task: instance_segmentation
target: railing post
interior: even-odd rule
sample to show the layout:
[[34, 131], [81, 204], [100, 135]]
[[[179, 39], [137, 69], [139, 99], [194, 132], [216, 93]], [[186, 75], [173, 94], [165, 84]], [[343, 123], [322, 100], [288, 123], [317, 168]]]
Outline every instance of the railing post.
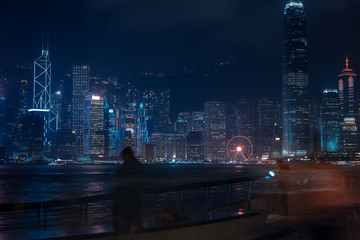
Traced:
[[267, 196], [269, 193], [270, 186], [271, 180], [271, 178], [269, 178], [267, 183], [266, 194]]
[[44, 207], [44, 214], [43, 218], [44, 224], [44, 230], [46, 230], [47, 224], [47, 209], [48, 208]]
[[248, 209], [250, 209], [251, 194], [252, 190], [253, 181], [251, 179], [248, 183], [248, 199], [247, 197], [248, 205]]
[[83, 203], [81, 202], [79, 205], [79, 222], [81, 226], [82, 223], [82, 207]]
[[85, 202], [85, 224], [87, 227], [88, 223], [88, 202]]
[[226, 207], [229, 207], [230, 203], [231, 191], [232, 184], [230, 184], [232, 183], [228, 184], [227, 193], [226, 203]]
[[205, 213], [208, 209], [208, 199], [209, 191], [209, 187], [206, 187], [205, 190], [205, 194], [204, 209]]
[[41, 222], [40, 224], [41, 220], [41, 205], [38, 209], [37, 222], [37, 229], [40, 230], [40, 226]]

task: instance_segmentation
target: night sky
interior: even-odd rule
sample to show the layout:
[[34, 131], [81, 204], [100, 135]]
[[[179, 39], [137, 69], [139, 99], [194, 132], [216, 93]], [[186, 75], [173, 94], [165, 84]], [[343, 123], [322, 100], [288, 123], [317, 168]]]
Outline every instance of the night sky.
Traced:
[[[130, 74], [150, 71], [181, 74], [184, 68], [190, 66], [204, 66], [221, 61], [232, 60], [236, 62], [237, 70], [244, 74], [220, 83], [184, 82], [181, 78], [169, 84], [174, 94], [173, 104], [178, 111], [201, 109], [205, 100], [215, 98], [235, 103], [236, 98], [252, 96], [268, 96], [280, 98], [281, 90], [281, 43], [283, 11], [286, 1], [280, 0], [190, 0], [173, 1], [165, 0], [85, 0], [20, 1], [1, 1], [0, 8], [1, 37], [0, 42], [0, 64], [10, 65], [17, 64], [32, 65], [33, 61], [41, 52], [41, 33], [50, 34], [50, 54], [53, 64], [54, 79], [70, 71], [73, 64], [91, 64], [93, 74], [104, 76], [126, 76]], [[349, 55], [351, 68], [360, 74], [360, 0], [303, 0], [307, 17], [309, 52], [309, 73], [312, 98], [318, 98], [324, 88], [336, 87], [337, 75], [345, 65], [345, 55]]]

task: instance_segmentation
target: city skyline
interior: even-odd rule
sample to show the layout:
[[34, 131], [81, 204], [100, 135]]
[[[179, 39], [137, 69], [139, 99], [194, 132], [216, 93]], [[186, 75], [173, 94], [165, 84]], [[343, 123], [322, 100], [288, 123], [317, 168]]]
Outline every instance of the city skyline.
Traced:
[[[215, 1], [210, 4], [184, 2], [172, 7], [168, 4], [148, 4], [146, 11], [144, 1], [139, 1], [137, 6], [127, 2], [102, 1], [101, 3], [75, 1], [66, 3], [54, 1], [50, 4], [43, 1], [31, 4], [24, 1], [16, 1], [3, 4], [4, 14], [0, 17], [9, 24], [3, 27], [6, 34], [0, 41], [0, 50], [4, 53], [0, 58], [0, 64], [21, 64], [31, 66], [34, 57], [40, 51], [41, 34], [50, 35], [50, 54], [54, 64], [53, 69], [54, 81], [71, 71], [71, 65], [85, 64], [92, 66], [92, 72], [97, 76], [118, 76], [123, 79], [132, 74], [145, 72], [182, 74], [185, 67], [204, 68], [208, 65], [234, 60], [236, 64], [236, 73], [231, 77], [224, 79], [223, 84], [206, 84], [210, 80], [199, 78], [194, 82], [180, 76], [170, 87], [174, 89], [174, 107], [185, 112], [183, 105], [196, 105], [198, 110], [205, 101], [211, 100], [205, 94], [199, 93], [199, 89], [226, 102], [239, 97], [260, 96], [276, 97], [280, 95], [281, 73], [281, 49], [282, 13], [286, 1], [271, 2], [249, 1], [238, 3], [231, 0], [224, 2]], [[336, 74], [342, 69], [344, 57], [348, 54], [355, 72], [360, 65], [359, 47], [358, 23], [355, 17], [359, 2], [348, 0], [340, 3], [328, 0], [326, 4], [307, 1], [303, 1], [307, 11], [309, 47], [309, 72], [311, 97], [316, 99], [325, 88], [335, 88], [337, 84]], [[35, 11], [22, 12], [24, 10], [12, 11], [19, 4]], [[185, 89], [180, 82], [187, 84], [194, 83], [193, 89]], [[40, 21], [41, 17], [37, 16], [40, 10], [46, 15], [46, 21]], [[254, 81], [264, 87], [260, 89], [249, 83]], [[342, 32], [351, 33], [351, 37], [342, 34]], [[119, 9], [128, 13], [122, 16]], [[186, 90], [187, 98], [181, 93]], [[16, 13], [10, 16], [6, 12]], [[150, 21], [145, 21], [148, 17], [152, 17]]]
[[[58, 156], [64, 152], [66, 157], [71, 153], [71, 158], [86, 160], [98, 158], [116, 157], [122, 148], [132, 145], [137, 155], [154, 159], [187, 159], [187, 150], [193, 154], [190, 158], [198, 158], [203, 155], [204, 161], [227, 161], [227, 143], [237, 136], [243, 136], [252, 144], [249, 158], [262, 159], [276, 158], [280, 156], [306, 158], [314, 152], [327, 149], [333, 141], [338, 143], [333, 149], [341, 150], [346, 158], [358, 151], [358, 95], [356, 74], [350, 69], [348, 55], [341, 75], [336, 75], [339, 79], [339, 105], [341, 112], [341, 117], [335, 125], [332, 118], [327, 116], [334, 114], [337, 102], [327, 95], [320, 101], [322, 90], [317, 93], [317, 97], [311, 97], [311, 83], [315, 82], [310, 76], [310, 69], [315, 66], [309, 61], [312, 52], [309, 43], [308, 18], [307, 9], [300, 0], [288, 0], [283, 8], [281, 48], [282, 55], [281, 74], [266, 72], [277, 62], [274, 54], [270, 56], [275, 60], [267, 67], [235, 60], [216, 61], [210, 58], [193, 66], [185, 67], [179, 72], [167, 67], [170, 72], [143, 72], [138, 69], [124, 77], [98, 74], [94, 69], [101, 65], [79, 64], [71, 64], [75, 59], [71, 58], [65, 63], [54, 64], [48, 35], [42, 36], [42, 55], [34, 61], [34, 69], [28, 68], [17, 65], [14, 73], [5, 67], [1, 68], [1, 77], [3, 101], [6, 108], [4, 137], [10, 140], [5, 143], [8, 154], [15, 149], [27, 149], [31, 155]], [[53, 66], [65, 65], [72, 68], [72, 73], [54, 77]], [[44, 130], [24, 127], [24, 122], [28, 119], [33, 122], [28, 126], [38, 126], [44, 124]], [[223, 93], [230, 81], [237, 95]], [[22, 129], [14, 139], [9, 139], [16, 128]], [[33, 87], [33, 107], [30, 106], [30, 92]], [[56, 120], [56, 128], [49, 127], [52, 119]], [[105, 66], [112, 59], [110, 54], [104, 61]], [[331, 89], [333, 84], [328, 82], [325, 89]], [[259, 67], [258, 71], [252, 72], [253, 66]], [[257, 82], [258, 78], [263, 78], [264, 83]], [[47, 116], [54, 111], [56, 117]], [[248, 66], [252, 67], [243, 72], [243, 68]], [[147, 151], [155, 153], [148, 157]], [[30, 82], [32, 70], [34, 79]], [[187, 147], [186, 138], [191, 144]], [[196, 92], [195, 97], [190, 92]], [[174, 59], [180, 58], [177, 54]]]

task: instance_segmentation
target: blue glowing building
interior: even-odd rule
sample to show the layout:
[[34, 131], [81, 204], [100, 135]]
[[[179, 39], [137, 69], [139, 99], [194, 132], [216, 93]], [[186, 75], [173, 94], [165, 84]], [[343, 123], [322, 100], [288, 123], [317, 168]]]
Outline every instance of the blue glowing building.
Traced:
[[133, 149], [136, 156], [145, 156], [145, 144], [148, 143], [148, 133], [145, 112], [144, 104], [140, 103], [138, 107], [136, 103], [129, 103], [131, 104], [121, 106], [119, 120], [120, 142], [120, 148], [122, 149], [126, 147], [131, 146]]
[[340, 143], [340, 116], [339, 95], [337, 89], [326, 89], [323, 93], [321, 104], [321, 121], [322, 125], [321, 130], [321, 147], [322, 151], [337, 152], [339, 151]]
[[283, 124], [282, 155], [285, 157], [299, 157], [306, 156], [309, 151], [309, 104], [308, 81], [308, 49], [306, 28], [304, 6], [300, 0], [290, 0], [286, 5], [284, 12], [283, 39], [282, 44], [283, 53], [282, 60], [282, 110]]

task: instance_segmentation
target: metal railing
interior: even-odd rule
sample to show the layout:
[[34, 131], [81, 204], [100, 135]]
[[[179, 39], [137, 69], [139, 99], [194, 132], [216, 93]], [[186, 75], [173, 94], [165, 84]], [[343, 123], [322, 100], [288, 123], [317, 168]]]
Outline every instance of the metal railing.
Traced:
[[[256, 176], [203, 182], [149, 189], [144, 190], [143, 197], [144, 213], [150, 216], [156, 215], [157, 210], [169, 206], [173, 209], [176, 205], [176, 210], [179, 214], [188, 213], [195, 211], [207, 211], [211, 209], [223, 207], [228, 207], [236, 203], [245, 202], [248, 208], [250, 208], [250, 200], [253, 196], [266, 195], [268, 191], [270, 179], [267, 179], [262, 176]], [[53, 226], [70, 225], [86, 226], [100, 224], [111, 224], [112, 204], [113, 194], [102, 194], [93, 196], [60, 200], [54, 200], [38, 202], [0, 204], [0, 232], [7, 231], [13, 231], [19, 229], [46, 229]], [[253, 192], [255, 187], [258, 187], [257, 192]]]

